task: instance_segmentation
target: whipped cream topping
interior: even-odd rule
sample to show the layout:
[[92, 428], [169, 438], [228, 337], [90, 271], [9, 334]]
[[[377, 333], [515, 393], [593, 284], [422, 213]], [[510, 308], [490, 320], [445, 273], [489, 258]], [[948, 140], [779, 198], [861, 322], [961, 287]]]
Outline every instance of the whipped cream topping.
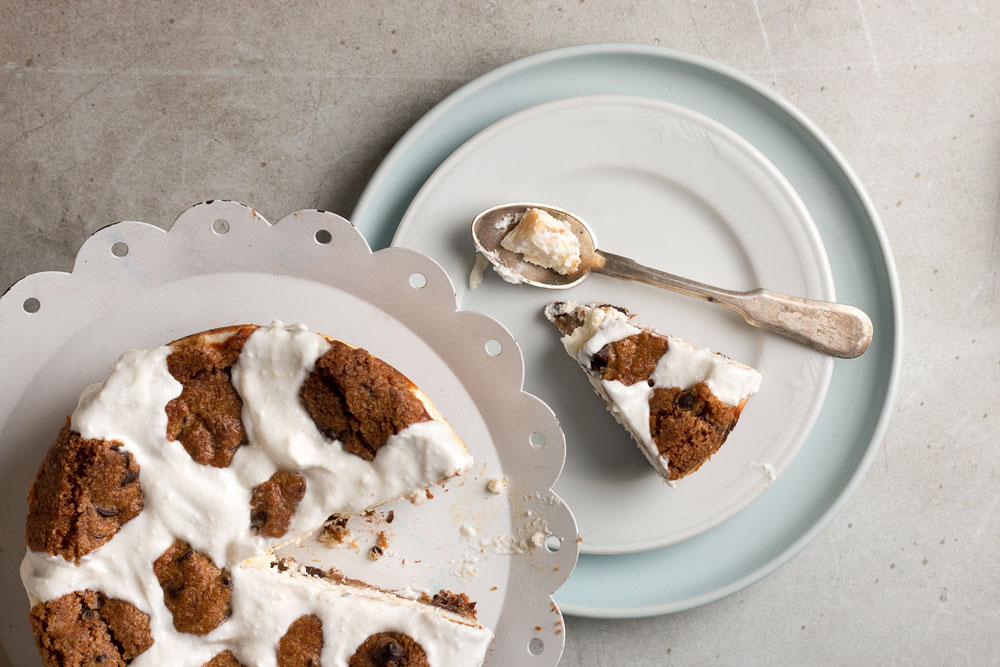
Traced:
[[[243, 419], [250, 443], [238, 449], [229, 468], [220, 469], [196, 463], [179, 442], [166, 439], [166, 404], [181, 393], [182, 387], [166, 369], [170, 347], [124, 353], [103, 383], [86, 388], [71, 418], [71, 428], [87, 439], [119, 440], [138, 462], [145, 508], [104, 545], [74, 563], [47, 553], [28, 551], [21, 565], [21, 577], [32, 604], [89, 588], [130, 602], [149, 616], [154, 644], [132, 662], [133, 667], [164, 665], [200, 665], [229, 648], [244, 665], [276, 665], [276, 646], [292, 621], [304, 614], [316, 613], [324, 625], [323, 665], [343, 665], [368, 634], [385, 630], [407, 633], [420, 643], [432, 664], [479, 665], [492, 638], [491, 631], [389, 594], [274, 571], [261, 554], [321, 525], [330, 513], [350, 514], [430, 485], [467, 468], [473, 459], [443, 421], [418, 422], [390, 437], [371, 463], [345, 451], [339, 442], [324, 439], [312, 423], [298, 396], [303, 381], [330, 343], [301, 326], [286, 327], [277, 322], [252, 333], [233, 371], [234, 384], [243, 401]], [[233, 617], [204, 637], [176, 632], [151, 564], [179, 537], [231, 572]], [[307, 479], [307, 489], [285, 538], [269, 539], [249, 533], [251, 491], [281, 467], [298, 469]]]
[[583, 318], [582, 324], [561, 339], [569, 355], [577, 360], [588, 373], [597, 390], [610, 399], [612, 413], [631, 433], [649, 458], [666, 468], [668, 462], [666, 456], [661, 454], [651, 436], [649, 403], [655, 388], [678, 388], [686, 390], [703, 381], [716, 398], [727, 405], [736, 406], [759, 390], [762, 377], [758, 371], [704, 348], [694, 346], [678, 338], [663, 334], [668, 340], [668, 349], [658, 361], [650, 377], [652, 384], [641, 381], [628, 386], [616, 380], [601, 380], [589, 374], [591, 359], [604, 345], [622, 340], [642, 331], [630, 323], [627, 315], [611, 307], [580, 306], [569, 301], [546, 311], [550, 317], [575, 312]]
[[715, 397], [727, 405], [734, 406], [758, 391], [761, 381], [761, 374], [753, 369], [707, 349], [694, 346], [680, 339], [668, 336], [669, 342], [668, 350], [659, 361], [652, 375], [656, 387], [678, 387], [686, 390], [698, 383], [704, 381]]

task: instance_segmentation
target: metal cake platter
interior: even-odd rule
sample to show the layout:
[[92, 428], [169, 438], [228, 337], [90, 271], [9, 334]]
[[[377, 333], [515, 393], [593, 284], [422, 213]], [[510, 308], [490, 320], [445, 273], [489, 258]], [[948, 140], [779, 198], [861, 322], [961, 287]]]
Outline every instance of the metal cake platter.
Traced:
[[[0, 542], [0, 583], [8, 601], [0, 612], [0, 665], [40, 665], [27, 622], [29, 605], [19, 579], [27, 489], [47, 449], [85, 386], [104, 378], [111, 363], [127, 349], [155, 347], [194, 332], [241, 323], [302, 322], [315, 331], [359, 345], [399, 369], [426, 392], [465, 441], [476, 462], [468, 474], [431, 489], [428, 500], [418, 505], [404, 500], [381, 506], [374, 517], [351, 520], [352, 539], [330, 547], [312, 538], [282, 551], [309, 565], [338, 568], [346, 574], [388, 589], [459, 590], [477, 602], [478, 619], [497, 634], [484, 664], [548, 667], [558, 664], [566, 640], [562, 616], [551, 596], [571, 574], [578, 558], [577, 527], [570, 509], [551, 491], [565, 460], [565, 439], [553, 411], [539, 399], [523, 391], [524, 362], [511, 333], [489, 316], [458, 310], [455, 291], [446, 273], [426, 255], [400, 247], [372, 252], [363, 236], [343, 217], [317, 210], [297, 211], [271, 225], [253, 209], [235, 202], [213, 200], [186, 210], [167, 231], [143, 222], [121, 222], [99, 230], [79, 250], [72, 273], [41, 272], [22, 279], [0, 298]], [[375, 562], [366, 556], [379, 531], [390, 538], [386, 554]], [[508, 478], [501, 494], [489, 491], [489, 481]], [[393, 511], [392, 525], [379, 519]]]

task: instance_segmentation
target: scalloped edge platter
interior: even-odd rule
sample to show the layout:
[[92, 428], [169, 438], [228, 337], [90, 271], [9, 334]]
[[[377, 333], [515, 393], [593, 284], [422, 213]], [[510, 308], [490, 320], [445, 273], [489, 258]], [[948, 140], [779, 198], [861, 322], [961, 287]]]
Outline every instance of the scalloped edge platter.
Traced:
[[[541, 400], [522, 391], [523, 363], [519, 348], [506, 328], [485, 315], [457, 311], [454, 288], [438, 264], [416, 251], [394, 248], [372, 253], [362, 235], [345, 219], [323, 211], [303, 210], [270, 224], [254, 210], [236, 202], [216, 201], [194, 206], [179, 216], [168, 232], [141, 222], [121, 222], [97, 231], [80, 248], [72, 273], [36, 273], [15, 284], [0, 300], [0, 364], [5, 378], [0, 394], [0, 576], [9, 601], [0, 612], [0, 645], [12, 665], [40, 664], [27, 623], [28, 603], [19, 579], [27, 489], [41, 458], [84, 387], [106, 375], [107, 368], [125, 349], [153, 347], [189, 333], [239, 323], [304, 322], [312, 329], [364, 347], [399, 369], [427, 392], [465, 441], [477, 462], [469, 473], [432, 490], [433, 498], [418, 507], [402, 500], [381, 507], [395, 512], [388, 555], [373, 562], [361, 556], [376, 531], [359, 528], [354, 535], [361, 549], [327, 547], [311, 541], [286, 551], [308, 565], [337, 566], [346, 573], [385, 587], [465, 591], [478, 603], [479, 620], [497, 634], [485, 663], [551, 667], [559, 661], [566, 638], [561, 614], [550, 596], [572, 573], [578, 555], [577, 530], [571, 511], [551, 490], [564, 462], [565, 441], [554, 414]], [[508, 477], [508, 489], [498, 496], [486, 490], [489, 479]], [[538, 533], [548, 538], [544, 546], [529, 546]]]

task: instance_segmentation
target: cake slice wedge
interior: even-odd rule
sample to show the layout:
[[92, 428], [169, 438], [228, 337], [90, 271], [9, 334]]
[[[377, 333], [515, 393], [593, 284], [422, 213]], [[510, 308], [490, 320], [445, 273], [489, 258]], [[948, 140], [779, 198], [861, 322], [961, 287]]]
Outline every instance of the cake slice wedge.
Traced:
[[725, 356], [633, 323], [633, 316], [625, 308], [599, 303], [580, 305], [570, 301], [548, 303], [544, 314], [558, 329], [567, 352], [580, 366], [617, 421], [627, 429], [658, 474], [670, 484], [694, 472], [719, 450], [736, 424], [749, 397], [758, 391], [761, 381], [760, 372]]

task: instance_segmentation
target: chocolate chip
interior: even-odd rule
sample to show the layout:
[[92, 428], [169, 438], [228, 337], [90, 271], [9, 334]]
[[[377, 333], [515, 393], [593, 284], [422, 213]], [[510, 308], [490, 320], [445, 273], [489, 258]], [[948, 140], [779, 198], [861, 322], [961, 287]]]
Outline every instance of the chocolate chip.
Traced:
[[654, 380], [653, 379], [649, 379], [648, 378], [647, 383], [649, 387], [653, 387], [655, 384]]
[[267, 522], [268, 514], [266, 511], [261, 510], [251, 515], [251, 527], [256, 530], [258, 530]]
[[95, 663], [99, 663], [104, 662], [107, 656], [105, 654], [101, 654], [97, 656], [96, 656], [94, 660]]
[[310, 575], [316, 577], [325, 577], [326, 572], [319, 568], [312, 566], [305, 566], [305, 571]]
[[122, 512], [119, 508], [111, 507], [110, 508], [97, 505], [94, 506], [96, 512], [101, 516], [107, 518], [113, 517], [118, 515]]
[[220, 578], [222, 585], [228, 587], [232, 585], [231, 578], [227, 575], [229, 574], [225, 574]]
[[695, 402], [694, 396], [690, 392], [685, 392], [678, 397], [677, 402], [678, 406], [684, 409], [688, 409], [692, 408]]
[[398, 643], [392, 640], [388, 641], [375, 649], [372, 654], [373, 661], [380, 667], [401, 667], [406, 657], [404, 650]]
[[606, 367], [609, 363], [612, 349], [610, 344], [606, 344], [596, 353], [593, 356], [590, 363], [590, 369], [593, 371], [597, 371]]
[[192, 550], [187, 550], [180, 555], [174, 560], [177, 562], [183, 562], [192, 556], [193, 552]]
[[81, 614], [84, 619], [89, 620], [94, 618], [95, 614], [94, 610], [88, 608], [84, 608]]
[[371, 552], [373, 556], [374, 557], [378, 557], [383, 555], [383, 549], [377, 545], [373, 545], [371, 548]]
[[134, 470], [128, 470], [121, 483], [123, 487], [138, 480], [139, 476], [139, 472]]

